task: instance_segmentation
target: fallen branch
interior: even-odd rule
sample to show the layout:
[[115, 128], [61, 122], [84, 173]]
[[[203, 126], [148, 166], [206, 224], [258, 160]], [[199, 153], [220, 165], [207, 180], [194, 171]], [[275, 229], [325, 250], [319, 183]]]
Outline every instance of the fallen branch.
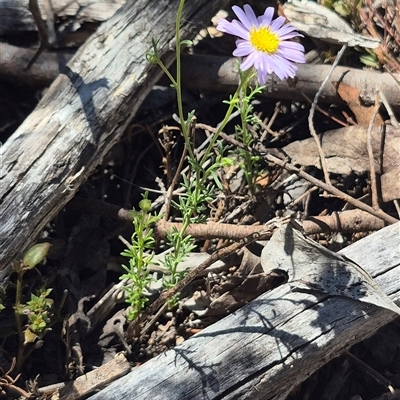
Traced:
[[[305, 234], [310, 235], [321, 233], [327, 233], [338, 232], [347, 233], [364, 232], [378, 230], [386, 226], [383, 220], [361, 210], [350, 210], [331, 214], [333, 215], [311, 217], [307, 220], [300, 221]], [[229, 240], [240, 240], [249, 235], [258, 232], [263, 229], [262, 225], [250, 226], [209, 222], [205, 224], [193, 224], [188, 227], [185, 234], [190, 235], [197, 239], [212, 239], [217, 238]], [[166, 239], [168, 233], [173, 232], [174, 229], [180, 230], [181, 224], [172, 222], [160, 221], [156, 224], [154, 232], [158, 239]]]
[[331, 185], [325, 183], [317, 179], [311, 175], [289, 163], [274, 156], [270, 154], [264, 154], [265, 159], [273, 163], [282, 167], [291, 172], [295, 173], [299, 176], [303, 178], [312, 184], [318, 187], [335, 196], [343, 201], [348, 203], [379, 218], [388, 223], [391, 224], [398, 222], [398, 219], [391, 216], [380, 209], [376, 210], [372, 207], [366, 204], [361, 201], [354, 198]]
[[[330, 360], [342, 354], [353, 345], [373, 335], [378, 329], [396, 318], [396, 314], [392, 311], [342, 296], [332, 296], [316, 291], [294, 290], [290, 282], [259, 297], [231, 315], [212, 325], [179, 346], [149, 361], [89, 399], [94, 400], [118, 400], [124, 398], [145, 400], [194, 398], [221, 399], [283, 400], [297, 386]], [[400, 266], [400, 254], [397, 247], [400, 223], [381, 230], [344, 249], [341, 254], [353, 260], [374, 277], [377, 284], [395, 302], [400, 302], [400, 283], [398, 277]], [[287, 251], [292, 250], [289, 243], [281, 243], [282, 247], [288, 245]], [[282, 265], [282, 270], [288, 266]]]
[[[302, 227], [306, 235], [335, 232], [349, 233], [375, 231], [383, 228], [386, 224], [382, 219], [360, 210], [348, 210], [325, 216], [312, 216], [305, 220], [301, 221]], [[193, 224], [188, 227], [186, 234], [192, 236], [197, 239], [213, 239], [217, 238], [229, 240], [240, 240], [251, 234], [258, 232], [262, 229], [262, 225], [256, 225], [254, 226], [210, 222], [203, 224]], [[101, 201], [92, 199], [88, 200], [82, 198], [76, 197], [67, 205], [84, 213], [92, 213], [127, 222], [132, 222], [131, 212], [118, 206]], [[154, 228], [155, 235], [160, 239], [165, 239], [168, 233], [175, 228], [179, 231], [181, 224], [162, 220], [157, 223]]]
[[[2, 55], [0, 59], [0, 76], [4, 79], [22, 83], [36, 87], [48, 86], [60, 74], [60, 67], [73, 55], [64, 51], [58, 51], [54, 53], [45, 52], [29, 71], [23, 71], [24, 67], [33, 56], [35, 52], [30, 49], [17, 47], [4, 43], [0, 43], [0, 51]], [[183, 84], [187, 89], [218, 91], [233, 93], [238, 83], [238, 78], [235, 59], [227, 57], [202, 55], [182, 55], [182, 74]], [[341, 82], [361, 89], [361, 101], [365, 101], [367, 105], [375, 96], [375, 82], [380, 83], [388, 103], [396, 112], [400, 112], [400, 98], [395, 78], [400, 80], [400, 76], [377, 72], [343, 67], [336, 67], [332, 77], [332, 82]], [[269, 98], [302, 101], [314, 98], [330, 69], [330, 65], [299, 65], [298, 73], [293, 83], [286, 81], [275, 82], [270, 89], [263, 92], [261, 96]], [[325, 87], [323, 94], [318, 101], [325, 104], [345, 104], [337, 93], [334, 83]], [[170, 84], [165, 79], [164, 84]]]
[[[237, 60], [233, 58], [218, 56], [194, 55], [186, 55], [182, 61], [183, 74], [182, 72], [184, 87], [200, 90], [223, 91], [233, 93], [238, 83]], [[337, 93], [335, 85], [340, 82], [360, 89], [360, 101], [370, 104], [371, 100], [375, 98], [376, 82], [378, 82], [388, 102], [396, 113], [400, 111], [400, 102], [399, 89], [393, 77], [388, 73], [382, 73], [345, 67], [336, 67], [331, 78], [331, 84], [325, 87], [323, 94], [319, 99], [319, 103], [332, 104], [344, 104]], [[287, 99], [298, 101], [304, 100], [304, 95], [310, 99], [314, 97], [331, 68], [329, 65], [305, 65], [299, 64], [296, 78], [292, 81], [280, 81], [271, 83], [261, 95], [268, 98]], [[392, 75], [399, 79], [400, 75]]]
[[[220, 136], [225, 140], [233, 145], [244, 149], [259, 156], [264, 157], [264, 160], [270, 162], [298, 175], [312, 184], [335, 196], [343, 201], [353, 205], [353, 206], [369, 213], [391, 224], [398, 222], [397, 219], [389, 215], [382, 210], [381, 209], [377, 210], [361, 201], [356, 199], [333, 186], [322, 181], [316, 178], [290, 163], [288, 160], [284, 160], [270, 153], [276, 149], [266, 149], [260, 142], [258, 145], [259, 149], [256, 151], [249, 147], [247, 147], [242, 143], [223, 132], [220, 132]], [[215, 128], [207, 126], [207, 129], [214, 133], [217, 132]], [[205, 128], [205, 124], [196, 124], [196, 127]], [[275, 150], [274, 154], [278, 154]]]
[[[92, 0], [51, 0], [53, 10], [56, 17], [61, 20], [68, 18], [73, 18], [76, 23], [93, 22], [102, 22], [107, 20], [112, 17], [115, 12], [127, 1], [125, 0]], [[31, 14], [28, 9], [26, 0], [2, 0], [0, 4], [1, 21], [0, 28], [0, 35], [14, 35], [18, 33], [37, 31], [37, 27]], [[46, 0], [38, 0], [39, 7], [44, 10]]]
[[[0, 179], [0, 201], [2, 205], [0, 211], [0, 282], [8, 277], [12, 260], [19, 256], [72, 197], [109, 150], [120, 138], [146, 96], [163, 73], [157, 65], [149, 63], [145, 56], [153, 38], [158, 39], [159, 53], [167, 67], [173, 62], [175, 55], [170, 49], [175, 37], [176, 1], [172, 0], [160, 2], [156, 0], [139, 0], [134, 2], [127, 2], [111, 19], [104, 23], [77, 53], [60, 76], [54, 82], [36, 108], [0, 149], [1, 168]], [[205, 0], [188, 3], [183, 16], [182, 39], [192, 38], [195, 24], [201, 25], [212, 17], [219, 7], [223, 6], [226, 1], [211, 4]]]

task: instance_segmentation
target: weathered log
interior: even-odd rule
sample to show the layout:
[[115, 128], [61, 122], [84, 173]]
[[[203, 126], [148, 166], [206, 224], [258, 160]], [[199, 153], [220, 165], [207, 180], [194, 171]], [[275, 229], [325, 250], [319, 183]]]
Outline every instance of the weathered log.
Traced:
[[[179, 346], [149, 361], [89, 399], [94, 400], [117, 400], [125, 398], [145, 400], [168, 399], [264, 399], [285, 399], [289, 392], [327, 362], [338, 356], [354, 344], [371, 336], [381, 327], [396, 318], [397, 313], [345, 297], [324, 295], [320, 292], [293, 290], [289, 282], [259, 297], [236, 312], [202, 331]], [[400, 222], [359, 241], [340, 252], [360, 265], [374, 277], [377, 284], [394, 302], [400, 303], [400, 252], [399, 248]]]
[[[330, 80], [330, 84], [326, 85], [318, 103], [339, 104], [343, 103], [337, 92], [337, 84], [342, 83], [357, 88], [360, 92], [360, 101], [366, 105], [374, 105], [376, 89], [381, 89], [393, 110], [400, 111], [400, 102], [399, 89], [394, 77], [400, 81], [400, 74], [391, 76], [390, 74], [339, 66], [335, 68]], [[195, 56], [184, 56], [183, 61], [183, 82], [186, 87], [207, 90], [233, 92], [237, 86], [238, 79], [237, 64], [237, 59], [220, 56], [199, 55]], [[328, 65], [299, 65], [298, 67], [298, 72], [293, 81], [282, 81], [267, 83], [267, 88], [262, 95], [269, 98], [283, 98], [304, 101], [303, 94], [312, 100], [332, 67]]]
[[73, 56], [72, 50], [68, 51], [46, 52], [42, 53], [38, 59], [29, 70], [26, 69], [30, 61], [36, 53], [36, 49], [23, 48], [0, 42], [0, 78], [5, 81], [16, 84], [37, 88], [43, 88], [51, 85]]
[[[102, 22], [108, 20], [127, 0], [98, 0], [94, 1], [90, 0], [50, 0], [55, 16], [60, 19], [72, 17], [79, 22]], [[25, 31], [38, 31], [33, 19], [32, 15], [28, 9], [28, 0], [0, 0], [0, 10], [1, 16], [0, 35], [11, 35]], [[39, 7], [42, 11], [45, 0], [38, 0]], [[44, 20], [46, 18], [45, 13], [42, 12]]]
[[[63, 51], [51, 52], [45, 52], [29, 71], [23, 70], [35, 52], [34, 50], [16, 47], [5, 43], [0, 43], [0, 52], [2, 56], [0, 63], [0, 76], [5, 79], [37, 87], [49, 85], [58, 74], [60, 69], [71, 55]], [[224, 91], [232, 94], [238, 83], [238, 76], [236, 68], [237, 59], [221, 56], [199, 55], [183, 55], [182, 60], [182, 76], [184, 87], [189, 89], [198, 90]], [[371, 103], [375, 97], [376, 82], [379, 82], [379, 86], [393, 110], [400, 111], [400, 99], [398, 86], [392, 76], [386, 72], [382, 73], [374, 71], [343, 67], [337, 67], [331, 80], [332, 84], [327, 86], [319, 100], [320, 103], [329, 104], [339, 104], [343, 103], [337, 92], [335, 85], [343, 77], [342, 82], [360, 89], [364, 101]], [[300, 65], [295, 80], [295, 84], [285, 81], [274, 82], [270, 89], [263, 91], [260, 95], [268, 98], [304, 101], [303, 94], [309, 98], [313, 99], [330, 69], [328, 65]], [[399, 81], [400, 75], [394, 75]]]
[[[54, 82], [36, 108], [4, 145], [0, 150], [1, 167], [0, 178], [0, 282], [9, 275], [10, 262], [28, 247], [47, 224], [71, 198], [107, 152], [119, 139], [145, 97], [162, 74], [158, 66], [146, 61], [146, 51], [150, 48], [153, 37], [158, 40], [159, 53], [168, 67], [175, 59], [173, 50], [177, 4], [176, 0], [139, 0], [134, 2], [128, 2], [118, 10], [111, 19], [104, 23], [77, 53], [60, 76]], [[195, 36], [196, 27], [200, 27], [227, 1], [211, 2], [201, 0], [187, 3], [183, 15], [182, 38], [186, 39]]]

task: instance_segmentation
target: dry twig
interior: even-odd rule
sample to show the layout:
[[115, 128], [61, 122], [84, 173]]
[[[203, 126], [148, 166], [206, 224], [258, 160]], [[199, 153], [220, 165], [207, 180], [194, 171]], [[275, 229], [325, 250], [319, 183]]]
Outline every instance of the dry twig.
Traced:
[[376, 210], [372, 207], [352, 197], [331, 185], [321, 181], [284, 160], [282, 160], [270, 154], [265, 154], [265, 159], [271, 162], [284, 168], [289, 171], [294, 172], [301, 177], [305, 179], [314, 185], [330, 193], [343, 201], [351, 204], [356, 207], [373, 215], [385, 221], [390, 224], [398, 222], [397, 219], [389, 215], [381, 210]]
[[[347, 210], [340, 212], [336, 212], [331, 215], [321, 216], [312, 216], [305, 220], [301, 221], [302, 228], [306, 235], [311, 235], [321, 233], [340, 232], [345, 233], [364, 232], [382, 229], [385, 225], [383, 220], [361, 210]], [[189, 226], [185, 234], [190, 235], [196, 239], [213, 239], [218, 238], [228, 240], [240, 240], [251, 234], [258, 232], [262, 229], [262, 225], [240, 225], [212, 222], [208, 222], [203, 224], [194, 224]], [[161, 221], [155, 225], [155, 233], [158, 239], [165, 239], [167, 234], [175, 229], [179, 230], [182, 224], [173, 222]]]
[[367, 131], [367, 147], [370, 166], [371, 193], [372, 195], [372, 205], [375, 210], [380, 210], [379, 202], [378, 197], [378, 188], [376, 176], [375, 165], [372, 142], [372, 132], [377, 114], [378, 114], [381, 103], [380, 102], [378, 92], [376, 94], [376, 99], [374, 109], [372, 113], [371, 119]]
[[323, 90], [331, 76], [335, 68], [338, 64], [345, 51], [347, 47], [346, 45], [343, 45], [341, 49], [338, 53], [334, 62], [332, 65], [328, 75], [326, 76], [314, 98], [310, 111], [308, 119], [309, 126], [310, 132], [314, 139], [316, 143], [320, 158], [321, 163], [321, 167], [324, 174], [325, 182], [328, 184], [330, 184], [329, 172], [327, 167], [325, 157], [322, 148], [320, 140], [315, 130], [313, 123], [313, 118], [315, 113], [315, 109], [319, 98]]
[[33, 64], [34, 64], [41, 54], [57, 41], [57, 39], [54, 27], [54, 19], [53, 12], [50, 0], [46, 0], [44, 3], [45, 7], [44, 7], [46, 14], [46, 19], [47, 23], [43, 20], [38, 4], [38, 0], [29, 0], [29, 9], [37, 26], [38, 30], [40, 43], [39, 47], [36, 52], [27, 65], [26, 70], [29, 70]]
[[[264, 156], [265, 160], [273, 163], [287, 170], [296, 174], [316, 186], [346, 202], [383, 220], [391, 224], [399, 221], [381, 210], [376, 210], [372, 207], [348, 195], [330, 184], [321, 181], [291, 164], [287, 160], [283, 160], [269, 153], [268, 149], [265, 148], [259, 143], [260, 150], [258, 153], [253, 149], [247, 147], [240, 142], [232, 138], [223, 132], [220, 133], [222, 138], [236, 146], [251, 152], [251, 153]], [[203, 124], [196, 124], [196, 127], [207, 127], [210, 131], [216, 132], [216, 129]]]
[[[215, 262], [225, 258], [251, 243], [258, 240], [267, 240], [271, 237], [277, 225], [276, 221], [271, 221], [260, 230], [244, 238], [239, 242], [234, 243], [213, 253], [210, 257], [196, 268], [188, 273], [184, 278], [171, 289], [162, 293], [156, 301], [150, 305], [146, 311], [146, 315], [152, 315], [157, 312], [159, 308], [163, 306], [166, 301], [179, 292], [198, 276], [198, 275]], [[129, 340], [133, 339], [134, 333], [138, 331], [138, 327], [143, 321], [145, 316], [143, 315], [132, 322], [129, 326], [127, 332], [127, 339]], [[283, 219], [280, 223], [286, 222]]]

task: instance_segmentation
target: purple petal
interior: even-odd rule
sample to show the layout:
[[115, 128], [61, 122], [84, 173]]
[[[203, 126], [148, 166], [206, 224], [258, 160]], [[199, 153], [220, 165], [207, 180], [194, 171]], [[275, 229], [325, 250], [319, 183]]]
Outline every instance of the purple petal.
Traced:
[[292, 50], [302, 52], [304, 53], [304, 46], [299, 43], [291, 41], [282, 41], [279, 46], [279, 49], [284, 49], [290, 51]]
[[285, 18], [281, 16], [277, 18], [270, 24], [270, 28], [272, 32], [275, 32], [281, 28], [285, 21]]
[[257, 18], [251, 6], [247, 4], [245, 4], [243, 8], [246, 15], [247, 19], [251, 24], [252, 25], [248, 28], [250, 29], [251, 27], [258, 26], [258, 23]]
[[255, 66], [257, 70], [257, 72], [262, 75], [261, 76], [260, 80], [265, 82], [266, 80], [266, 75], [270, 74], [274, 71], [273, 64], [271, 64], [271, 62], [272, 58], [270, 56], [260, 52]]
[[289, 33], [282, 35], [280, 35], [276, 32], [277, 33], [282, 41], [291, 39], [295, 37], [304, 37], [304, 36], [296, 32]]
[[268, 73], [265, 71], [258, 71], [257, 76], [258, 81], [259, 85], [264, 86], [266, 84]]
[[288, 77], [294, 77], [296, 72], [297, 68], [294, 64], [290, 63], [285, 57], [278, 55], [276, 55], [272, 57], [278, 68], [274, 71], [279, 77], [278, 73], [279, 74], [284, 77], [282, 78], [284, 79]]
[[254, 60], [256, 55], [255, 52], [251, 52], [242, 63], [240, 66], [241, 70], [243, 71], [247, 70], [254, 65]]
[[293, 43], [287, 42], [285, 43], [281, 43], [281, 44], [277, 53], [277, 54], [286, 59], [297, 63], [305, 63], [306, 61], [304, 55], [304, 50], [303, 46], [299, 45], [303, 49], [299, 49], [292, 47]]
[[236, 20], [233, 20], [232, 23], [236, 33], [236, 36], [240, 37], [240, 38], [248, 40], [249, 38], [249, 32], [242, 23]]
[[236, 20], [234, 20], [230, 22], [225, 19], [221, 19], [218, 23], [216, 29], [222, 32], [226, 33], [243, 38], [244, 39], [248, 39], [249, 35], [249, 33], [243, 25], [243, 24]]
[[237, 48], [233, 51], [233, 55], [239, 57], [243, 57], [249, 55], [252, 51], [253, 53], [254, 49], [252, 45], [247, 41], [245, 40], [240, 39], [236, 41], [236, 46]]
[[[279, 34], [280, 37], [282, 37], [290, 33], [291, 31], [296, 36], [300, 34], [297, 32], [295, 27], [289, 24], [286, 24], [277, 30], [276, 33]], [[296, 32], [293, 32], [294, 31]]]
[[274, 57], [270, 57], [268, 61], [268, 65], [269, 63], [271, 73], [274, 72], [278, 77], [281, 80], [285, 79], [286, 76], [285, 75], [283, 67], [281, 63]]
[[268, 26], [269, 26], [272, 20], [274, 13], [274, 8], [272, 7], [268, 7], [262, 16], [258, 17], [258, 21], [259, 25]]
[[232, 9], [234, 12], [246, 29], [250, 30], [252, 26], [251, 22], [248, 18], [246, 14], [241, 8], [237, 6], [233, 6]]
[[224, 32], [228, 33], [228, 32], [231, 28], [230, 29], [231, 23], [225, 19], [220, 19], [218, 23], [216, 29], [222, 32]]

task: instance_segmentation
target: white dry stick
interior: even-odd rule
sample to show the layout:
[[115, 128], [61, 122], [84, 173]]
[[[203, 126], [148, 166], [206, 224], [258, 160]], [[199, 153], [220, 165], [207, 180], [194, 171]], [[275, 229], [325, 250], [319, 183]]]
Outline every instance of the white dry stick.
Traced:
[[377, 186], [376, 174], [375, 167], [375, 163], [372, 144], [372, 131], [376, 117], [378, 113], [381, 103], [379, 95], [379, 91], [377, 90], [375, 101], [375, 105], [369, 125], [367, 131], [367, 148], [370, 166], [370, 177], [371, 185], [372, 201], [372, 205], [375, 210], [379, 210], [380, 208], [378, 199]]
[[396, 199], [394, 200], [393, 201], [394, 205], [399, 216], [400, 218], [400, 205], [398, 200]]
[[347, 45], [343, 45], [341, 49], [338, 53], [334, 62], [328, 74], [322, 83], [321, 86], [315, 96], [311, 107], [308, 119], [309, 126], [310, 132], [314, 139], [315, 139], [320, 158], [321, 162], [321, 167], [323, 171], [326, 184], [331, 184], [330, 181], [329, 174], [321, 144], [320, 140], [318, 137], [313, 124], [313, 118], [315, 113], [315, 109], [318, 101], [318, 99], [331, 76], [333, 72], [335, 67], [337, 66], [347, 47]]
[[[386, 98], [386, 97], [381, 89], [379, 89], [379, 94], [381, 102], [383, 103], [385, 107], [390, 118], [390, 121], [391, 123], [394, 127], [399, 129], [400, 127], [400, 125], [397, 120], [389, 103]], [[400, 92], [399, 95], [400, 97]]]
[[82, 175], [85, 169], [84, 165], [77, 173], [72, 176], [68, 177], [65, 182], [65, 188], [62, 193], [64, 193], [68, 191], [73, 191], [74, 189], [74, 187], [77, 182], [75, 182], [80, 175]]

